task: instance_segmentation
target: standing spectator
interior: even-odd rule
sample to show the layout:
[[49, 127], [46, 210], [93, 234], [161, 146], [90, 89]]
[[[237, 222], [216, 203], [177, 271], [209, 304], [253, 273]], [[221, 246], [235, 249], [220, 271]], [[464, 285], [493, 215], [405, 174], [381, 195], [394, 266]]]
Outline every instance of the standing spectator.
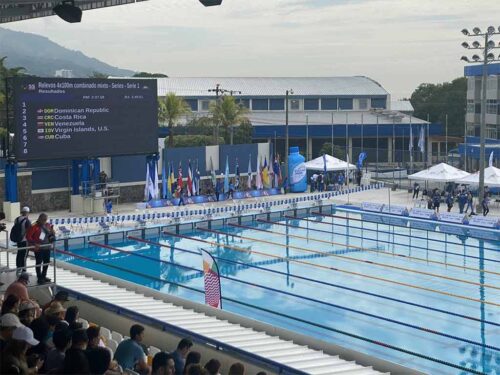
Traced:
[[5, 374], [19, 374], [26, 375], [38, 372], [38, 367], [41, 367], [43, 363], [39, 362], [34, 368], [29, 369], [26, 357], [26, 353], [30, 347], [38, 344], [38, 341], [33, 337], [33, 333], [30, 328], [23, 326], [19, 326], [13, 332], [12, 337], [2, 354], [0, 373]]
[[150, 371], [145, 353], [140, 344], [144, 338], [144, 327], [135, 323], [130, 329], [130, 338], [121, 342], [117, 347], [114, 358], [123, 369], [130, 369], [138, 372], [144, 374], [144, 373], [148, 374]]
[[0, 353], [2, 353], [6, 346], [11, 339], [14, 331], [17, 327], [23, 326], [19, 319], [15, 314], [11, 313], [3, 314], [0, 320]]
[[412, 199], [418, 199], [419, 194], [420, 186], [418, 182], [415, 182], [413, 188], [413, 195]]
[[37, 307], [35, 303], [29, 300], [28, 301], [24, 301], [20, 304], [18, 316], [22, 324], [26, 326], [30, 326], [30, 325], [35, 318], [36, 316], [36, 311], [38, 307]]
[[52, 225], [48, 224], [48, 214], [42, 213], [34, 224], [27, 230], [26, 236], [29, 246], [34, 246], [35, 257], [36, 261], [36, 272], [39, 285], [45, 283], [52, 281], [47, 276], [47, 272], [50, 260], [51, 245], [55, 240], [55, 233]]
[[487, 194], [485, 193], [482, 201], [483, 215], [483, 216], [487, 216], [490, 210], [489, 207], [489, 199]]
[[433, 206], [437, 213], [439, 213], [439, 210], [441, 201], [441, 197], [439, 193], [439, 190], [436, 189], [434, 192], [432, 200]]
[[235, 363], [230, 367], [228, 375], [245, 375], [245, 369], [243, 364], [238, 362], [236, 363]]
[[465, 209], [465, 213], [467, 213], [470, 207], [471, 211], [471, 215], [475, 214], [474, 213], [473, 196], [472, 192], [470, 191], [468, 191], [467, 194], [467, 205]]
[[184, 372], [185, 375], [190, 365], [196, 364], [200, 364], [201, 360], [201, 355], [200, 353], [195, 351], [190, 351], [192, 352], [189, 352], [186, 358]]
[[9, 294], [4, 301], [1, 308], [1, 315], [12, 313], [16, 315], [18, 315], [19, 312], [20, 302], [19, 298], [15, 295], [13, 294]]
[[427, 208], [429, 209], [433, 209], [433, 200], [429, 195], [427, 198]]
[[19, 274], [26, 271], [26, 261], [29, 250], [27, 248], [26, 234], [28, 229], [32, 226], [28, 216], [30, 211], [29, 207], [23, 207], [21, 210], [21, 215], [15, 219], [13, 226], [10, 233], [10, 240], [16, 243], [18, 249], [16, 257], [16, 272]]
[[464, 209], [465, 205], [467, 202], [467, 196], [465, 191], [463, 190], [462, 190], [459, 195], [458, 198], [459, 207], [459, 211], [462, 215], [464, 213]]
[[13, 295], [17, 297], [20, 302], [24, 301], [29, 300], [29, 297], [27, 287], [29, 283], [29, 274], [23, 271], [16, 281], [9, 285], [9, 286], [5, 292], [6, 299], [9, 295]]
[[215, 186], [215, 191], [216, 201], [219, 201], [222, 188], [221, 183], [219, 180], [217, 180]]
[[[454, 200], [452, 194], [448, 192], [446, 200], [447, 208], [447, 212], [451, 212], [452, 209], [454, 204]], [[464, 208], [462, 207], [461, 207], [462, 209]]]
[[45, 361], [44, 367], [46, 372], [53, 370], [62, 368], [64, 361], [66, 351], [71, 347], [71, 341], [72, 335], [71, 331], [67, 328], [62, 328], [54, 332], [53, 337], [54, 348], [50, 350]]
[[211, 359], [205, 364], [204, 368], [208, 371], [209, 375], [220, 375], [221, 363], [216, 359]]
[[193, 345], [192, 340], [185, 338], [179, 342], [176, 350], [172, 353], [174, 358], [176, 375], [182, 375], [185, 367], [186, 362], [186, 358], [191, 349]]
[[158, 352], [154, 357], [152, 363], [152, 375], [175, 375], [175, 363], [172, 355], [164, 352]]

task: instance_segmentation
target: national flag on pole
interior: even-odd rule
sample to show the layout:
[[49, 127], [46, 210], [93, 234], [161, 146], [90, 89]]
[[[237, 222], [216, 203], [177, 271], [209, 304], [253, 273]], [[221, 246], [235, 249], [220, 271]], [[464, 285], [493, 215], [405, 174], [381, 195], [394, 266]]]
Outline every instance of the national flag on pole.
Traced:
[[422, 154], [423, 153], [425, 152], [425, 133], [424, 126], [421, 126], [420, 130], [420, 134], [418, 142], [418, 146]]
[[212, 258], [207, 251], [202, 251], [203, 255], [204, 289], [205, 287], [205, 304], [215, 308], [221, 308], [221, 288], [220, 277], [217, 266]]
[[281, 174], [278, 156], [276, 155], [273, 165], [274, 183], [274, 187], [277, 188], [279, 187], [281, 178]]
[[154, 165], [154, 169], [153, 188], [153, 199], [158, 199], [160, 198], [159, 183], [158, 163], [158, 160], [159, 159], [155, 158], [151, 160]]
[[240, 182], [240, 172], [239, 167], [238, 158], [236, 158], [235, 175], [235, 185], [234, 183], [235, 190], [237, 190], [239, 186]]
[[326, 176], [327, 172], [327, 165], [326, 158], [326, 154], [323, 154], [323, 162], [324, 166], [323, 171], [324, 176]]
[[262, 182], [265, 188], [269, 187], [269, 178], [267, 161], [267, 157], [265, 157], [265, 160], [264, 165], [262, 171]]
[[224, 193], [226, 193], [226, 195], [229, 191], [229, 167], [228, 156], [226, 156], [226, 160], [224, 178]]
[[172, 190], [172, 186], [173, 186], [175, 182], [174, 165], [172, 161], [169, 166], [170, 171], [169, 173], [168, 190], [169, 198], [172, 198], [173, 193]]
[[361, 170], [363, 166], [363, 163], [367, 156], [367, 153], [365, 152], [361, 152], [359, 155], [357, 165], [358, 169], [360, 169]]
[[194, 177], [194, 184], [195, 188], [194, 190], [196, 195], [199, 195], [200, 193], [200, 183], [201, 177], [199, 169], [199, 162], [197, 159], [196, 168], [196, 169]]
[[247, 184], [247, 188], [250, 189], [252, 188], [252, 176], [251, 159], [251, 153], [249, 156], [248, 173]]
[[177, 189], [180, 191], [182, 191], [183, 185], [182, 166], [181, 161], [180, 163], [179, 161], [178, 175], [177, 182]]
[[149, 201], [149, 196], [151, 180], [150, 175], [149, 166], [149, 162], [147, 162], [146, 165], [146, 179], [145, 184], [144, 197], [145, 201]]
[[261, 159], [259, 158], [257, 159], [256, 178], [256, 188], [258, 189], [262, 189], [262, 176]]
[[490, 154], [489, 159], [489, 167], [492, 167], [493, 166], [494, 156], [494, 152], [493, 150]]
[[210, 157], [210, 171], [212, 184], [214, 188], [215, 188], [217, 181], [215, 171], [214, 169], [212, 157]]
[[167, 175], [166, 166], [166, 162], [164, 159], [162, 166], [162, 197], [163, 199], [167, 198]]
[[410, 123], [410, 127], [409, 144], [409, 149], [410, 153], [412, 151], [414, 147], [413, 142], [413, 136], [412, 127]]
[[193, 189], [192, 185], [193, 181], [193, 175], [192, 171], [191, 164], [190, 160], [188, 160], [188, 167], [187, 186], [187, 192], [188, 196], [192, 196], [193, 194]]

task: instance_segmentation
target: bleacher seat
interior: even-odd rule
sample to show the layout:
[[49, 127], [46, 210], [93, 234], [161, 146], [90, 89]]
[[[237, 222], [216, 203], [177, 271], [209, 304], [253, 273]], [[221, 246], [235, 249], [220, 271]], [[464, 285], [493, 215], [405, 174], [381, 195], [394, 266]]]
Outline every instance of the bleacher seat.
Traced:
[[[116, 340], [110, 339], [106, 341], [106, 346], [114, 352], [116, 352], [116, 350], [118, 346], [118, 342]], [[101, 328], [101, 335], [102, 333], [102, 326]]]
[[79, 321], [82, 325], [83, 330], [84, 329], [87, 329], [89, 326], [89, 324], [87, 320], [80, 318]]
[[149, 349], [149, 354], [152, 358], [153, 357], [158, 353], [162, 350], [154, 346], [150, 346]]
[[121, 343], [119, 342], [123, 341], [123, 335], [120, 333], [113, 331], [112, 330], [111, 337], [111, 338], [117, 342], [117, 343]]
[[104, 327], [101, 327], [100, 330], [100, 335], [107, 341], [111, 340], [112, 339], [111, 332], [108, 328]]

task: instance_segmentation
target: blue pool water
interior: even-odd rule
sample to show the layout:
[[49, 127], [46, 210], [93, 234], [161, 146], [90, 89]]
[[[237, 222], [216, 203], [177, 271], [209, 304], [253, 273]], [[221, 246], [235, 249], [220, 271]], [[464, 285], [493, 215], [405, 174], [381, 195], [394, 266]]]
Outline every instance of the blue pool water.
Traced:
[[95, 260], [91, 261], [64, 257], [73, 263], [199, 302], [204, 303], [202, 265], [200, 249], [208, 250], [215, 256], [222, 274], [223, 309], [328, 341], [432, 374], [464, 374], [468, 372], [455, 366], [489, 374], [500, 374], [500, 242], [416, 229], [363, 222], [358, 214], [338, 211], [335, 215], [313, 215], [302, 218], [280, 218], [250, 221], [211, 229], [202, 229], [176, 236], [147, 237], [148, 243], [133, 240], [109, 242], [113, 249], [89, 245], [83, 248], [70, 248], [70, 252]]

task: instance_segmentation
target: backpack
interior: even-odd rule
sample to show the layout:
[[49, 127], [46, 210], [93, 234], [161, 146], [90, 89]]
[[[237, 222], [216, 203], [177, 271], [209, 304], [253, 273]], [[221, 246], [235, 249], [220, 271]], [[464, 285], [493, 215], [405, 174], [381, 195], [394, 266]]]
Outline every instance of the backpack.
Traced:
[[20, 220], [16, 218], [14, 225], [11, 230], [10, 233], [10, 240], [13, 242], [18, 243], [23, 241], [24, 234], [25, 230], [24, 225], [27, 219], [28, 218], [24, 218]]

